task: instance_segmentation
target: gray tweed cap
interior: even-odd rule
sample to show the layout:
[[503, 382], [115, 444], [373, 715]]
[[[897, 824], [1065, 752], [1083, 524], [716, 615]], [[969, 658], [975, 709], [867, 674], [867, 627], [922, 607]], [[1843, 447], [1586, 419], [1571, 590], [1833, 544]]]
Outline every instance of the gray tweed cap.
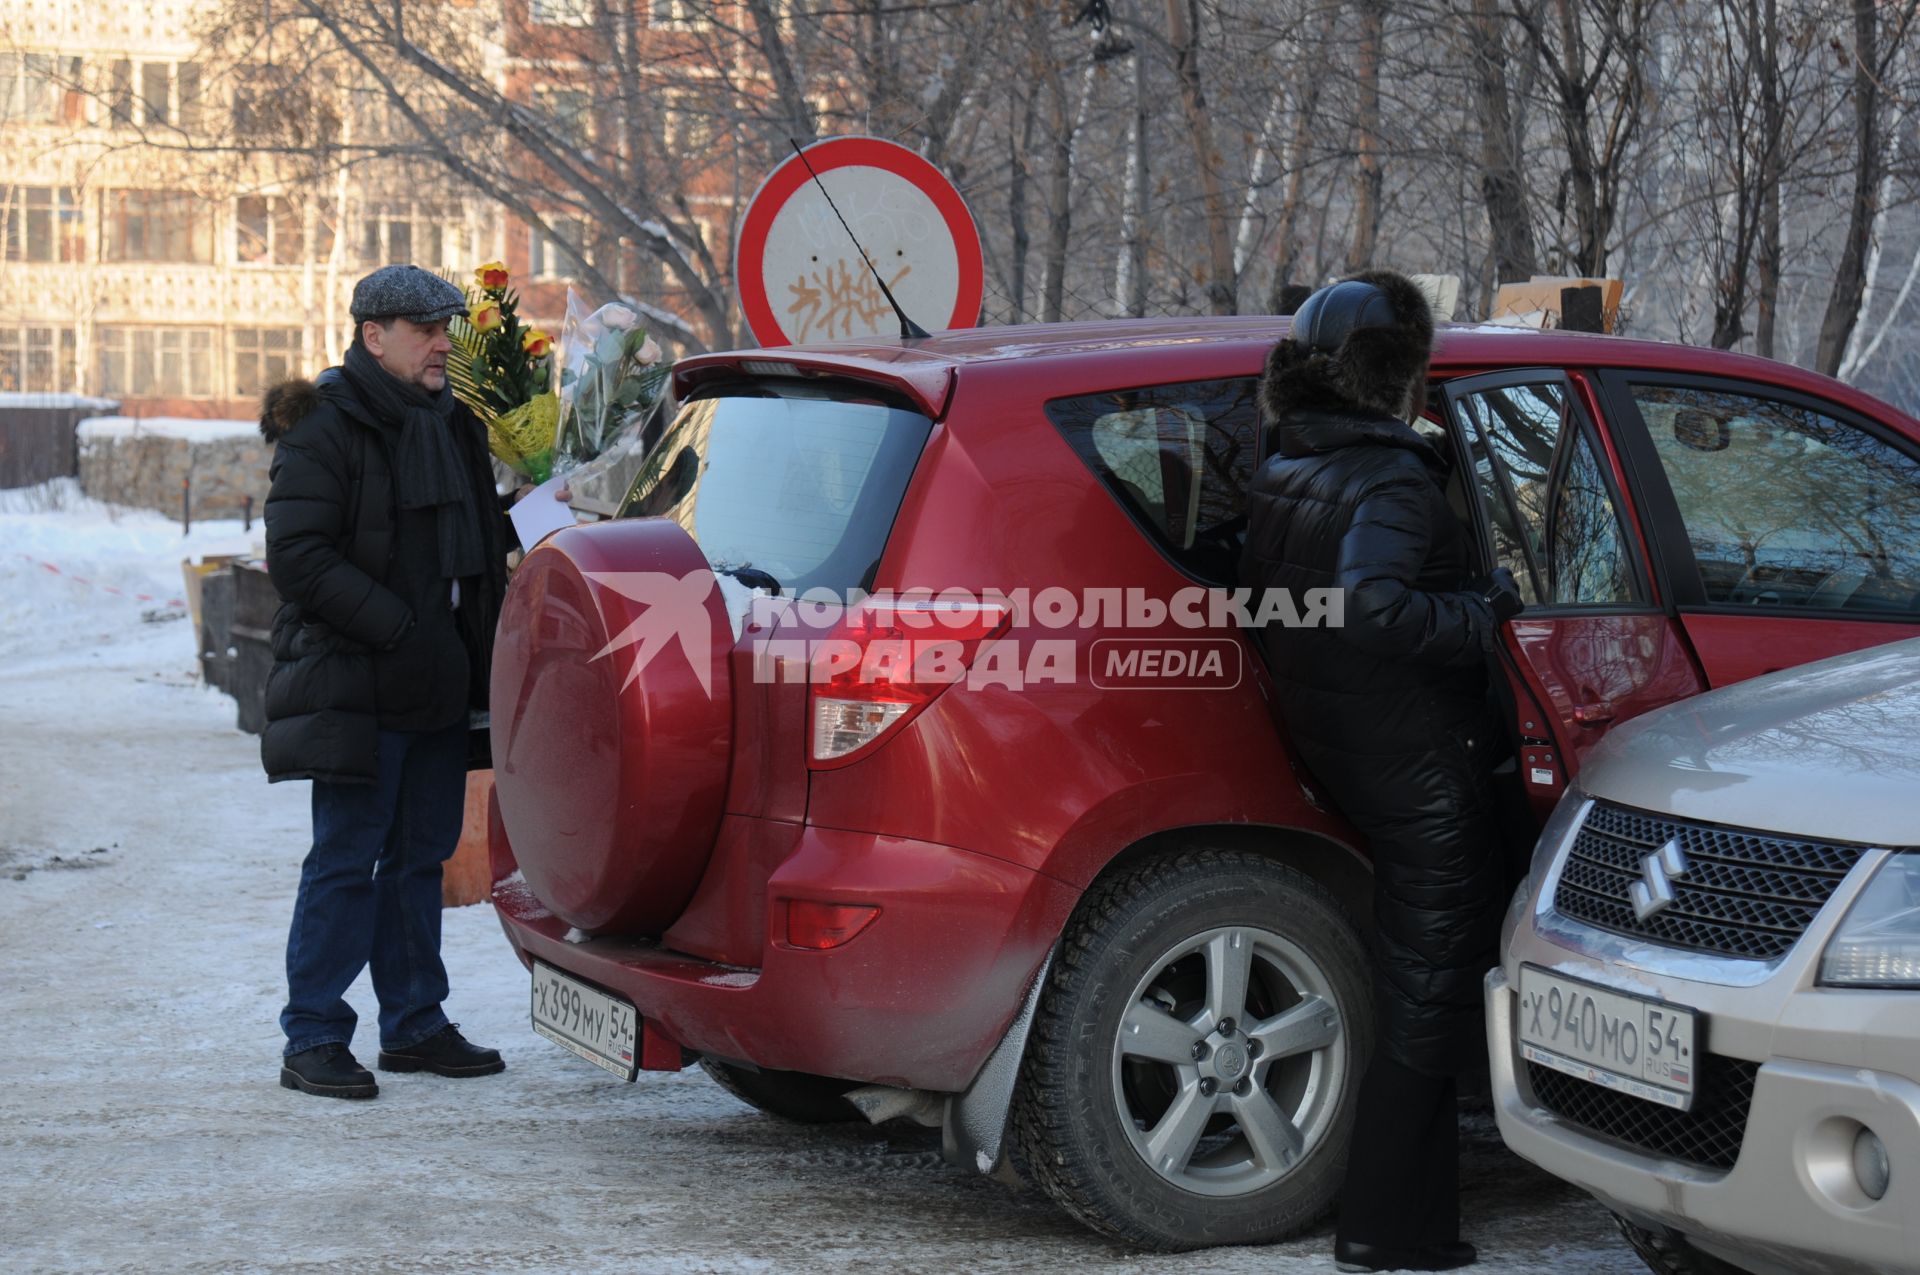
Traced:
[[403, 318], [422, 324], [437, 322], [468, 311], [466, 298], [459, 288], [434, 274], [412, 264], [396, 264], [379, 268], [355, 283], [350, 302], [350, 315], [356, 323], [379, 319]]

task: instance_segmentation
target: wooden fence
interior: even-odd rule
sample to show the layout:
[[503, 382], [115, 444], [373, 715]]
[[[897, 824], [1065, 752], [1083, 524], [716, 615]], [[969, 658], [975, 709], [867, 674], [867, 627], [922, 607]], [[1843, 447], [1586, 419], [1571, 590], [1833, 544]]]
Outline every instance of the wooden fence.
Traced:
[[31, 486], [51, 479], [78, 475], [78, 464], [75, 429], [79, 420], [113, 410], [115, 405], [90, 400], [76, 405], [65, 395], [48, 395], [46, 406], [8, 403], [0, 406], [0, 489]]

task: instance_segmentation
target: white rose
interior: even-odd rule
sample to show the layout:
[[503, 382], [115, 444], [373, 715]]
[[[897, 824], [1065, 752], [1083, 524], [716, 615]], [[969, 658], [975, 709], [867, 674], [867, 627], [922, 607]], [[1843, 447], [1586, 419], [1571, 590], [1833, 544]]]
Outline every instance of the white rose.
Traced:
[[644, 342], [638, 353], [637, 358], [639, 362], [645, 365], [650, 365], [661, 361], [663, 354], [661, 348], [653, 338], [648, 337]]
[[608, 330], [619, 330], [632, 328], [638, 321], [638, 315], [631, 309], [618, 303], [609, 303], [597, 310], [596, 315]]

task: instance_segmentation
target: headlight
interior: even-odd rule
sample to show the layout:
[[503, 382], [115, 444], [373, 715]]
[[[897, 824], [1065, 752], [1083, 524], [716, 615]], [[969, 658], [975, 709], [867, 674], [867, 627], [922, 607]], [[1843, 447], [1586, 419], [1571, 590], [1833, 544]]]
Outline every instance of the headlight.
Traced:
[[1902, 852], [1889, 857], [1851, 907], [1822, 956], [1820, 983], [1839, 986], [1920, 987], [1920, 852]]

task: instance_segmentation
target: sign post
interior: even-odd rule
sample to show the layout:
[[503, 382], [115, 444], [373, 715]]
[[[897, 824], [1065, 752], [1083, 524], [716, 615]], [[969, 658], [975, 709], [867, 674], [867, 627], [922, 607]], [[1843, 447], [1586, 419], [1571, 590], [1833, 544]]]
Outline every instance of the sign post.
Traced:
[[[985, 283], [979, 234], [963, 199], [949, 180], [917, 153], [891, 142], [864, 136], [819, 141], [775, 168], [749, 203], [739, 234], [735, 268], [742, 309], [751, 331], [763, 347], [851, 338], [898, 337], [900, 326], [861, 254], [862, 247], [907, 315], [927, 330], [969, 327], [977, 322]], [[844, 229], [819, 187], [824, 185], [847, 223]]]

